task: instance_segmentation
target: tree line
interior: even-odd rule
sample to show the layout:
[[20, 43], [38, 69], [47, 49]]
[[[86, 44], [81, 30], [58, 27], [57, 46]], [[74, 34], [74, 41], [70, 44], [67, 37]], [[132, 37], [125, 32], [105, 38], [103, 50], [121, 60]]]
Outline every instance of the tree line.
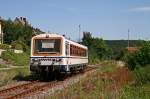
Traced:
[[40, 29], [32, 27], [32, 26], [24, 24], [26, 25], [24, 25], [20, 23], [16, 23], [10, 19], [6, 20], [3, 20], [2, 25], [2, 29], [4, 34], [3, 38], [4, 36], [4, 43], [10, 45], [14, 45], [11, 47], [15, 47], [15, 44], [18, 44], [16, 45], [20, 47], [18, 48], [22, 47], [22, 49], [26, 50], [26, 48], [30, 46], [30, 42], [32, 37], [35, 33], [43, 33]]
[[101, 38], [95, 37], [97, 38], [93, 37], [92, 38], [92, 33], [88, 32], [83, 32], [82, 44], [87, 46], [88, 48], [89, 62], [90, 63], [94, 64], [92, 63], [98, 63], [104, 60], [109, 59], [110, 59], [112, 54], [112, 50], [108, 47], [105, 41]]

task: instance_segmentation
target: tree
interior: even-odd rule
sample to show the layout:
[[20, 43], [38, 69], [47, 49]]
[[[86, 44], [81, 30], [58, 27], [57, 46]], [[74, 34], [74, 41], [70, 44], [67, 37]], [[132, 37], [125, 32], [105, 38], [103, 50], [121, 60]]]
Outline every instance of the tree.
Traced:
[[21, 41], [27, 45], [30, 46], [30, 42], [32, 37], [35, 32], [42, 33], [43, 33], [40, 29], [36, 28], [32, 28], [34, 27], [28, 25], [24, 25], [20, 23], [14, 23], [10, 18], [9, 20], [5, 20], [3, 23], [4, 40], [4, 43], [9, 44], [11, 44], [11, 42], [19, 40], [20, 41]]
[[86, 46], [90, 47], [90, 46], [92, 43], [92, 36], [90, 32], [83, 32], [82, 44], [86, 45]]
[[98, 61], [105, 59], [106, 59], [110, 58], [111, 54], [112, 51], [108, 47], [102, 38], [96, 38], [92, 37], [91, 33], [89, 32], [83, 32], [83, 36], [82, 43], [83, 44], [87, 46], [89, 50], [88, 53], [89, 51], [89, 62], [92, 63], [98, 63]]
[[134, 70], [136, 68], [144, 67], [150, 64], [150, 41], [145, 41], [139, 50], [133, 53], [129, 53], [126, 58], [125, 63], [126, 61], [127, 66], [130, 70]]
[[110, 58], [109, 56], [111, 56], [112, 51], [111, 51], [110, 47], [109, 49], [105, 42], [102, 38], [93, 38], [92, 43], [92, 49], [93, 47], [96, 51], [98, 55], [99, 59], [103, 59]]

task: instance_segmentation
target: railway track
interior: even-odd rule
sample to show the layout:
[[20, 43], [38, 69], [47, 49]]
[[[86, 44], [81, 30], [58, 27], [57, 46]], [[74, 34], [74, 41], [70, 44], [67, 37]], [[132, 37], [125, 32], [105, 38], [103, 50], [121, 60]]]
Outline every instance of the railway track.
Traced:
[[[40, 92], [45, 91], [49, 89], [55, 87], [53, 86], [59, 85], [63, 83], [63, 81], [55, 81], [47, 82], [35, 81], [31, 81], [33, 82], [29, 82], [24, 84], [19, 85], [9, 88], [1, 90], [0, 91], [0, 99], [17, 99], [24, 98], [30, 96], [31, 96], [37, 92]], [[89, 67], [83, 72], [87, 72], [92, 70], [96, 68], [95, 67], [91, 68], [93, 67]], [[69, 75], [67, 78], [66, 78], [63, 80], [68, 79], [69, 79], [75, 76], [82, 75], [81, 73], [74, 75], [70, 77]]]
[[9, 88], [1, 90], [0, 91], [0, 99], [8, 99], [6, 98], [10, 99], [7, 97], [10, 97], [18, 93], [23, 92], [23, 91], [31, 88], [34, 87], [34, 86], [39, 84], [39, 81], [31, 81], [33, 82], [29, 82], [22, 84]]

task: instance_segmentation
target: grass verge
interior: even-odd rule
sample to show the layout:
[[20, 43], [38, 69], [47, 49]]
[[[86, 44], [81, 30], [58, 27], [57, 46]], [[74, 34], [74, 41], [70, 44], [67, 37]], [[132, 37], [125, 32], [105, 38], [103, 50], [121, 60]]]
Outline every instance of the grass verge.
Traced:
[[127, 85], [123, 88], [122, 93], [121, 99], [149, 99], [150, 95], [150, 89], [149, 91], [150, 85], [150, 84], [146, 84], [139, 86], [140, 85], [136, 86]]
[[13, 82], [17, 82], [18, 79], [19, 81], [19, 77], [22, 78], [27, 76], [30, 75], [30, 72], [28, 67], [23, 67], [25, 68], [17, 68], [6, 70], [1, 70], [0, 73], [0, 87], [11, 83]]
[[139, 86], [139, 85], [137, 86], [132, 84], [135, 79], [134, 77], [133, 79], [133, 75], [127, 68], [123, 67], [119, 67], [115, 64], [113, 64], [110, 62], [108, 62], [98, 69], [97, 72], [89, 75], [85, 78], [80, 80], [80, 82], [74, 84], [69, 86], [63, 90], [58, 91], [53, 95], [44, 97], [44, 99], [149, 99], [150, 95], [150, 84], [146, 84]]
[[0, 64], [0, 68], [7, 68], [7, 66]]
[[7, 61], [12, 64], [16, 66], [24, 66], [29, 64], [29, 55], [26, 53], [14, 53], [13, 51], [9, 50], [5, 51], [4, 51], [1, 56], [3, 60], [4, 59], [6, 61]]
[[90, 74], [85, 78], [80, 80], [80, 82], [74, 84], [69, 86], [70, 87], [65, 88], [65, 90], [62, 90], [57, 92], [52, 96], [47, 96], [46, 99], [61, 99], [59, 98], [64, 99], [103, 99], [103, 98], [107, 99], [111, 99], [113, 97], [114, 93], [112, 90], [111, 93], [109, 87], [114, 87], [109, 85], [113, 85], [111, 84], [114, 83], [112, 79], [108, 77], [110, 76], [106, 74], [108, 73], [112, 73], [115, 72], [116, 68], [117, 68], [115, 64], [113, 64], [110, 62], [107, 63], [102, 66], [103, 67], [98, 68], [96, 73]]

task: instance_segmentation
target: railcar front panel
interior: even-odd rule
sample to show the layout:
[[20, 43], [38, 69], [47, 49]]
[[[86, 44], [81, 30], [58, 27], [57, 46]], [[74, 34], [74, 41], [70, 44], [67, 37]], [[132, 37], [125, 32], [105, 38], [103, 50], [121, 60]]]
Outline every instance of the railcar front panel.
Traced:
[[32, 38], [31, 47], [31, 51], [30, 66], [30, 70], [34, 72], [40, 73], [47, 72], [55, 71], [56, 69], [60, 71], [61, 72], [69, 72], [73, 69], [76, 70], [76, 68], [80, 67], [82, 68], [88, 64], [88, 58], [87, 51], [87, 47], [86, 47], [82, 45], [66, 39], [62, 36], [54, 34], [42, 34], [37, 36], [36, 36]]

